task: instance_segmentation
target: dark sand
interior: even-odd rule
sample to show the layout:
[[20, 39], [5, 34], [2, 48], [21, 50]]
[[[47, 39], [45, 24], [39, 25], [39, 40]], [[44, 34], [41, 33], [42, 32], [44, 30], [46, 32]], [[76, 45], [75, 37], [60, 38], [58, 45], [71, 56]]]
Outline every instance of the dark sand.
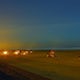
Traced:
[[1, 63], [0, 61], [0, 80], [51, 80], [46, 78], [45, 78], [36, 74], [29, 72], [23, 70], [12, 66], [6, 63]]

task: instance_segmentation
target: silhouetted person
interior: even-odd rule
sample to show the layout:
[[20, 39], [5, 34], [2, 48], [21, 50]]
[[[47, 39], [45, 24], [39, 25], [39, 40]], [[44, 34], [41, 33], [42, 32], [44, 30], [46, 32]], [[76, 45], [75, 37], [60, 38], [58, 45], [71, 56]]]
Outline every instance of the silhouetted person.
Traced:
[[51, 57], [54, 58], [55, 57], [55, 53], [54, 50], [50, 50], [48, 54], [47, 53], [47, 57]]

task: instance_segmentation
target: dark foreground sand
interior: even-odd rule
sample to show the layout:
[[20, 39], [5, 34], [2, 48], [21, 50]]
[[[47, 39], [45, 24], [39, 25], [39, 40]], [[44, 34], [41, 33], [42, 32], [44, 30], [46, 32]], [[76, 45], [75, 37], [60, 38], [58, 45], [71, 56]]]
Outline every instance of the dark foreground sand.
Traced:
[[1, 63], [0, 61], [0, 80], [51, 80], [46, 78], [45, 78], [36, 74], [29, 72], [23, 70], [12, 66], [6, 63]]

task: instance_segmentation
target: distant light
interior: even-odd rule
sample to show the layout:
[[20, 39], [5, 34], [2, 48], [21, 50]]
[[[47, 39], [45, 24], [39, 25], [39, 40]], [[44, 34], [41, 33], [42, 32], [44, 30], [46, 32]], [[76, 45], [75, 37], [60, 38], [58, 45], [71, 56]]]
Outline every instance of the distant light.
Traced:
[[17, 55], [21, 52], [18, 50], [19, 51], [15, 51], [14, 54]]
[[26, 51], [25, 50], [25, 54], [28, 54], [30, 52]]
[[8, 51], [3, 51], [3, 54], [6, 55], [8, 54]]
[[25, 51], [22, 55], [26, 55]]
[[32, 53], [32, 51], [29, 52]]

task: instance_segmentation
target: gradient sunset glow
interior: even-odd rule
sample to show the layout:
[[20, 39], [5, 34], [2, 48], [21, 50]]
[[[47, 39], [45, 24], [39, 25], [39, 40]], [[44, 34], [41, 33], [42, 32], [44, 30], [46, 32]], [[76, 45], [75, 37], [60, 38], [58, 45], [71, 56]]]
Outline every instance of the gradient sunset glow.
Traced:
[[74, 48], [80, 48], [80, 9], [80, 1], [78, 0], [79, 1], [72, 0], [74, 1], [66, 0], [68, 1], [60, 0], [7, 0], [1, 0], [0, 3], [0, 49], [27, 49], [32, 48], [30, 49], [39, 48]]

